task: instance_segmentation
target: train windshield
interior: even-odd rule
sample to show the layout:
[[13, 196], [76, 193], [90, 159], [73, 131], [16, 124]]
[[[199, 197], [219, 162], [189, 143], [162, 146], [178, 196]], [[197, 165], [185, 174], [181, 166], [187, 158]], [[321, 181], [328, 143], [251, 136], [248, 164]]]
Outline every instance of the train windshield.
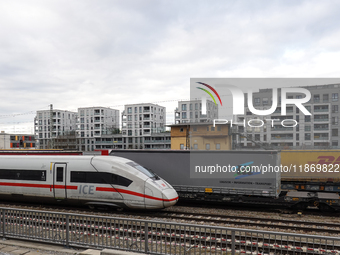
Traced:
[[134, 162], [127, 162], [129, 163], [125, 163], [133, 167], [146, 175], [151, 178], [153, 178], [157, 177], [154, 173], [140, 165]]

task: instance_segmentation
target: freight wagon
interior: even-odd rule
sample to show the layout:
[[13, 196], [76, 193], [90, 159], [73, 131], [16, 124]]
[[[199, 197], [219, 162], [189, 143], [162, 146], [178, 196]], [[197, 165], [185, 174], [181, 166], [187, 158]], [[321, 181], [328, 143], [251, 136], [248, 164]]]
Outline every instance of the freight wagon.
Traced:
[[314, 191], [333, 192], [340, 192], [340, 150], [285, 150], [281, 152], [281, 164], [293, 170], [286, 172], [282, 172], [282, 189], [285, 190]]
[[[330, 192], [326, 193], [319, 190], [313, 190], [295, 189], [295, 185], [291, 183], [284, 183], [291, 188], [282, 191], [281, 186], [281, 176], [288, 167], [287, 158], [295, 158], [294, 154], [285, 154], [284, 165], [281, 164], [282, 153], [275, 151], [203, 151], [147, 150], [113, 150], [109, 155], [124, 157], [132, 160], [150, 169], [166, 180], [172, 185], [179, 195], [180, 199], [185, 199], [197, 201], [210, 201], [226, 203], [260, 204], [286, 206], [299, 209], [303, 209], [309, 206], [315, 206], [323, 210], [329, 210], [338, 209], [340, 205], [339, 195], [335, 192]], [[261, 168], [262, 170], [271, 168], [279, 169], [279, 171], [270, 171], [258, 173], [249, 171], [252, 169]], [[230, 166], [230, 170], [225, 168], [226, 172], [223, 172], [223, 166]], [[286, 174], [285, 181], [289, 180]], [[220, 171], [217, 176], [215, 171]]]

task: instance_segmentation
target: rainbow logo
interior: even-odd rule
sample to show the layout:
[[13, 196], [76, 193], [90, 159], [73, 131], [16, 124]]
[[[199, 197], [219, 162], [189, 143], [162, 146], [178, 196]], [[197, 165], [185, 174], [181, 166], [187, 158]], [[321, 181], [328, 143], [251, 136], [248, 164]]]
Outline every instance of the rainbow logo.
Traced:
[[[222, 102], [220, 97], [216, 90], [211, 86], [207, 84], [200, 82], [196, 82], [207, 87], [212, 91], [213, 91], [218, 98], [221, 105], [222, 107]], [[217, 105], [216, 101], [213, 95], [207, 90], [203, 88], [199, 87], [196, 87], [199, 89], [204, 91], [208, 94], [210, 95], [210, 96], [213, 100], [215, 104], [216, 105]]]

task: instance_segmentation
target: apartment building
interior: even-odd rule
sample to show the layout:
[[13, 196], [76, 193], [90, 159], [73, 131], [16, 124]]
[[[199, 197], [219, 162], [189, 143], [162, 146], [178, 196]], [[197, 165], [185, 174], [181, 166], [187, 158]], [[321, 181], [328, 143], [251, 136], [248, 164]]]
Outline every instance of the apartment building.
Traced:
[[49, 110], [42, 110], [38, 111], [34, 121], [35, 130], [35, 134], [37, 141], [36, 147], [39, 149], [49, 149], [54, 148], [54, 139], [61, 135], [66, 135], [76, 130], [77, 112], [73, 112], [64, 110], [51, 109]]
[[[287, 116], [281, 116], [281, 97], [278, 96], [278, 106], [275, 112], [269, 116], [263, 116], [253, 115], [246, 106], [245, 108], [246, 116], [238, 116], [239, 127], [234, 132], [245, 135], [238, 135], [236, 141], [239, 148], [257, 146], [251, 140], [260, 142], [269, 145], [273, 148], [294, 148], [298, 149], [339, 148], [340, 141], [339, 132], [339, 104], [340, 84], [329, 84], [331, 85], [313, 86], [301, 87], [307, 89], [311, 92], [311, 98], [309, 102], [304, 104], [307, 110], [311, 112], [311, 116], [306, 116], [294, 105], [287, 105]], [[258, 93], [253, 93], [253, 101], [255, 109], [269, 109], [272, 104], [272, 89], [260, 89]], [[253, 127], [240, 125], [244, 120], [246, 124], [250, 120], [258, 119], [258, 123], [263, 122], [263, 127]], [[296, 120], [298, 125], [294, 127], [284, 127], [281, 122], [288, 119]], [[286, 98], [302, 98], [303, 94], [296, 94], [290, 93]], [[255, 126], [256, 121], [252, 121]], [[280, 95], [280, 89], [277, 94]]]
[[126, 105], [122, 114], [122, 140], [118, 136], [114, 139], [117, 148], [128, 149], [170, 149], [171, 145], [170, 138], [171, 137], [169, 132], [165, 132], [166, 116], [166, 108], [156, 104], [145, 103], [141, 104], [132, 104]]
[[[109, 108], [101, 107], [84, 107], [82, 108], [78, 108], [77, 129], [76, 132], [78, 146], [78, 150], [85, 151], [92, 151], [95, 149], [112, 148], [112, 138], [109, 136], [119, 132], [119, 110]], [[108, 147], [105, 145], [109, 145]]]
[[0, 136], [0, 149], [35, 149], [36, 147], [36, 142], [34, 134], [12, 134], [6, 133], [3, 131], [1, 131]]
[[194, 122], [192, 123], [203, 122], [212, 122], [214, 118], [215, 119], [218, 119], [218, 106], [213, 102], [209, 100], [206, 100], [206, 114], [202, 114], [202, 101], [200, 100], [193, 100], [189, 101], [180, 101], [178, 102], [178, 106], [175, 110], [175, 124], [185, 123]]

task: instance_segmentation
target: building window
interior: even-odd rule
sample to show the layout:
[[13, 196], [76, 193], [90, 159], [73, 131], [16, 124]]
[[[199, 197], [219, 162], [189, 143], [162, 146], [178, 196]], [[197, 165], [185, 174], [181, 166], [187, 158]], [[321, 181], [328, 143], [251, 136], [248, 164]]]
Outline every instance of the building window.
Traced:
[[197, 127], [193, 127], [193, 131], [196, 132], [197, 131]]
[[307, 125], [305, 127], [305, 131], [311, 131], [311, 126]]
[[221, 126], [217, 126], [217, 131], [221, 131]]
[[190, 111], [194, 110], [191, 108], [193, 108], [191, 103], [190, 106]]
[[338, 101], [338, 93], [332, 93], [332, 101]]
[[336, 146], [337, 148], [338, 144], [338, 141], [332, 141], [332, 146]]
[[210, 144], [208, 142], [206, 145], [206, 150], [210, 150]]
[[186, 119], [187, 117], [187, 113], [186, 112], [182, 112], [182, 119]]
[[254, 105], [260, 105], [260, 98], [254, 98]]
[[305, 140], [311, 140], [311, 134], [309, 133], [305, 133]]
[[195, 110], [198, 110], [198, 103], [195, 103]]
[[185, 130], [182, 128], [180, 128], [180, 132], [183, 132]]
[[131, 114], [132, 112], [132, 107], [128, 107], [127, 111], [128, 109], [128, 114]]
[[184, 150], [184, 144], [180, 144], [180, 149], [183, 150]]
[[211, 129], [211, 131], [215, 131], [215, 127], [212, 126]]
[[338, 123], [338, 117], [336, 116], [334, 117], [332, 117], [332, 123], [333, 125], [337, 125]]
[[305, 116], [305, 122], [310, 122], [311, 120], [311, 116]]
[[182, 104], [182, 111], [186, 111], [187, 109], [186, 104]]
[[329, 100], [329, 95], [327, 94], [323, 94], [323, 102], [328, 102]]
[[320, 102], [320, 95], [316, 94], [318, 95], [314, 95], [313, 100], [314, 98], [314, 103], [316, 103]]
[[268, 98], [263, 98], [262, 101], [263, 105], [268, 105]]
[[332, 105], [332, 113], [338, 113], [338, 105]]
[[338, 129], [332, 129], [332, 136], [333, 136], [337, 137], [338, 135]]
[[216, 150], [220, 150], [220, 143], [217, 143], [216, 146]]
[[194, 144], [194, 149], [197, 150], [198, 148], [198, 144]]

